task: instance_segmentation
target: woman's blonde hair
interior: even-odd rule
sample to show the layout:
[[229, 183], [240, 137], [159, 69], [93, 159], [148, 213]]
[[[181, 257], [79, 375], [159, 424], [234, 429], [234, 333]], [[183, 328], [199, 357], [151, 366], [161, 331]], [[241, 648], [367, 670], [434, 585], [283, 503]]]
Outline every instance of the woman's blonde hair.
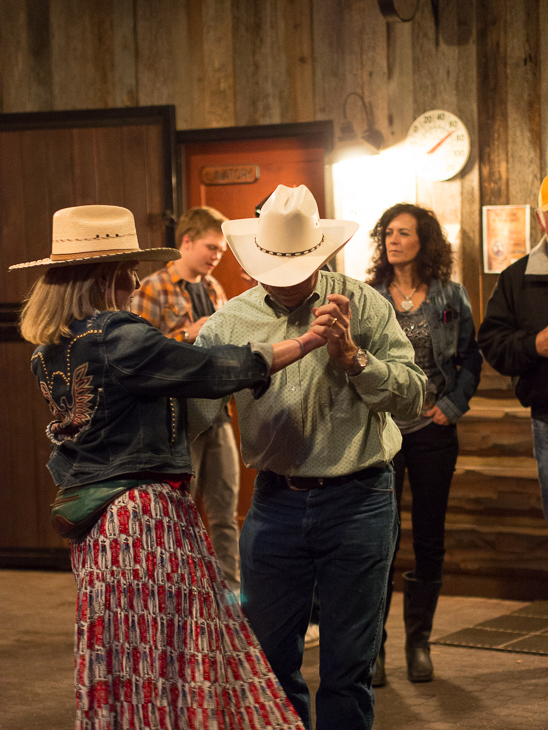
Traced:
[[118, 311], [115, 300], [115, 287], [117, 276], [121, 271], [135, 266], [135, 262], [117, 261], [108, 263], [82, 264], [49, 268], [35, 283], [31, 290], [21, 313], [19, 325], [21, 333], [25, 340], [37, 345], [58, 344], [62, 337], [70, 336], [70, 324], [75, 319], [83, 319], [92, 315], [97, 311]]

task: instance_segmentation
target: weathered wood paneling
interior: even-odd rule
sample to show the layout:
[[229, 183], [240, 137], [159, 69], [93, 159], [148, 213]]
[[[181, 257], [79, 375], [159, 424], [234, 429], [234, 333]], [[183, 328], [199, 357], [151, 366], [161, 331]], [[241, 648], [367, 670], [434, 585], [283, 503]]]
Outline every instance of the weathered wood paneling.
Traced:
[[188, 15], [189, 2], [182, 3], [178, 0], [135, 0], [137, 92], [137, 104], [143, 106], [151, 105], [174, 104], [177, 109], [177, 126], [184, 128], [196, 126], [196, 121], [204, 118], [200, 113], [199, 97], [193, 94], [193, 70], [190, 64], [190, 46]]
[[20, 0], [5, 0], [0, 5], [0, 66], [3, 81], [0, 93], [0, 112], [21, 111], [39, 111], [52, 109], [52, 74], [50, 54], [50, 37], [49, 4], [41, 2], [25, 3]]
[[[544, 0], [439, 0], [439, 28], [435, 23], [431, 1], [421, 0], [415, 19], [409, 24], [386, 23], [375, 0], [115, 0], [0, 0], [0, 112], [13, 112], [139, 105], [174, 104], [178, 130], [332, 119], [338, 136], [346, 94], [358, 91], [373, 107], [376, 123], [389, 146], [402, 142], [413, 119], [430, 108], [444, 108], [457, 114], [469, 128], [472, 146], [470, 159], [460, 176], [441, 184], [417, 180], [417, 201], [433, 208], [444, 225], [460, 227], [460, 273], [471, 299], [478, 324], [497, 277], [482, 273], [481, 205], [536, 202], [537, 185], [548, 170], [548, 3]], [[4, 271], [11, 262], [49, 253], [49, 242], [35, 239], [45, 217], [75, 198], [79, 203], [124, 201], [136, 211], [139, 229], [150, 223], [141, 245], [162, 245], [160, 203], [132, 183], [141, 176], [161, 177], [161, 163], [155, 152], [159, 140], [154, 130], [120, 129], [53, 131], [44, 140], [28, 131], [0, 136], [0, 179], [9, 180], [18, 206], [5, 202], [0, 186], [0, 210], [4, 233], [0, 248], [0, 265]], [[546, 555], [534, 478], [490, 476], [490, 459], [530, 459], [531, 450], [524, 423], [507, 414], [484, 422], [474, 416], [462, 423], [462, 459], [450, 505], [449, 569], [496, 572], [514, 563], [513, 550], [535, 571]], [[32, 278], [25, 271], [6, 278], [4, 301], [18, 301]], [[351, 98], [347, 113], [359, 134], [366, 126], [360, 101]], [[134, 163], [129, 152], [136, 147], [146, 150], [141, 162]], [[44, 447], [36, 441], [37, 465], [45, 462]], [[408, 537], [406, 533], [401, 551], [406, 560]], [[118, 167], [102, 164], [116, 156]], [[3, 355], [2, 367], [15, 367]]]
[[96, 0], [92, 2], [80, 2], [80, 0], [54, 0], [49, 3], [50, 11], [50, 33], [53, 103], [53, 110], [112, 107], [115, 103], [114, 43], [112, 7], [109, 0]]
[[288, 122], [293, 121], [291, 112], [288, 59], [285, 50], [285, 16], [283, 0], [274, 0], [267, 2], [260, 0], [243, 0], [233, 4], [233, 23], [235, 111], [236, 126]]

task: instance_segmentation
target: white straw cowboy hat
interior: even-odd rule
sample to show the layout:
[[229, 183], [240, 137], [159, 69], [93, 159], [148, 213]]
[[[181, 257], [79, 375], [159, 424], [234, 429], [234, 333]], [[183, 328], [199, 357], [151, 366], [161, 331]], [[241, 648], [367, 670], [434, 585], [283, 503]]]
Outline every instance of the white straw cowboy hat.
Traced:
[[222, 224], [222, 230], [237, 260], [250, 276], [263, 284], [274, 286], [291, 286], [302, 282], [313, 274], [342, 248], [358, 229], [358, 223], [351, 221], [320, 219], [316, 202], [311, 192], [303, 185], [293, 189], [280, 184], [262, 207], [259, 218], [253, 218], [228, 221]]
[[133, 214], [127, 208], [107, 205], [89, 205], [61, 209], [53, 215], [52, 250], [50, 258], [38, 260], [10, 266], [10, 270], [22, 268], [45, 266], [61, 266], [119, 260], [143, 260], [166, 261], [180, 258], [180, 253], [175, 249], [162, 247], [162, 248], [141, 249], [138, 242]]

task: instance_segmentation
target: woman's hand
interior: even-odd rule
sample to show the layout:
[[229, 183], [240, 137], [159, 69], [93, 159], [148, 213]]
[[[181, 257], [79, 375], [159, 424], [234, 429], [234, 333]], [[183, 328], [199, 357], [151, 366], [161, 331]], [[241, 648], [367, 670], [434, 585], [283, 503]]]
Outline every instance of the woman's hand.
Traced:
[[332, 294], [327, 297], [328, 303], [313, 309], [313, 313], [316, 317], [312, 330], [327, 340], [327, 348], [330, 359], [346, 370], [350, 369], [353, 365], [358, 348], [352, 338], [350, 330], [351, 313], [350, 308], [350, 299], [340, 294]]
[[440, 409], [436, 406], [432, 406], [434, 407], [428, 411], [424, 412], [425, 417], [433, 417], [433, 422], [438, 425], [445, 426], [450, 425], [450, 422]]

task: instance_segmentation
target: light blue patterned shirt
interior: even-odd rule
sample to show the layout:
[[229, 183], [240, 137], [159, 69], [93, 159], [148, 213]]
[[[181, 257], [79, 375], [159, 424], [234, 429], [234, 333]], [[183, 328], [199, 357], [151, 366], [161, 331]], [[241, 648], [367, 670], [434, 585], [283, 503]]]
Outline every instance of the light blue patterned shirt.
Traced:
[[304, 358], [272, 376], [271, 387], [256, 401], [248, 390], [235, 394], [244, 462], [249, 467], [294, 476], [335, 476], [349, 474], [364, 468], [389, 462], [401, 447], [400, 431], [389, 414], [411, 419], [419, 415], [423, 402], [426, 378], [414, 362], [413, 348], [398, 324], [393, 309], [385, 299], [368, 285], [338, 273], [321, 272], [313, 294], [300, 306], [292, 312], [269, 296], [261, 284], [231, 300], [207, 320], [195, 344], [205, 347], [224, 344], [246, 344], [251, 341], [272, 343], [305, 334], [315, 319], [311, 309], [327, 302], [328, 294], [341, 293], [351, 299], [351, 331], [354, 342], [368, 353], [369, 363], [360, 375], [351, 377], [329, 359], [326, 347], [315, 350]]

